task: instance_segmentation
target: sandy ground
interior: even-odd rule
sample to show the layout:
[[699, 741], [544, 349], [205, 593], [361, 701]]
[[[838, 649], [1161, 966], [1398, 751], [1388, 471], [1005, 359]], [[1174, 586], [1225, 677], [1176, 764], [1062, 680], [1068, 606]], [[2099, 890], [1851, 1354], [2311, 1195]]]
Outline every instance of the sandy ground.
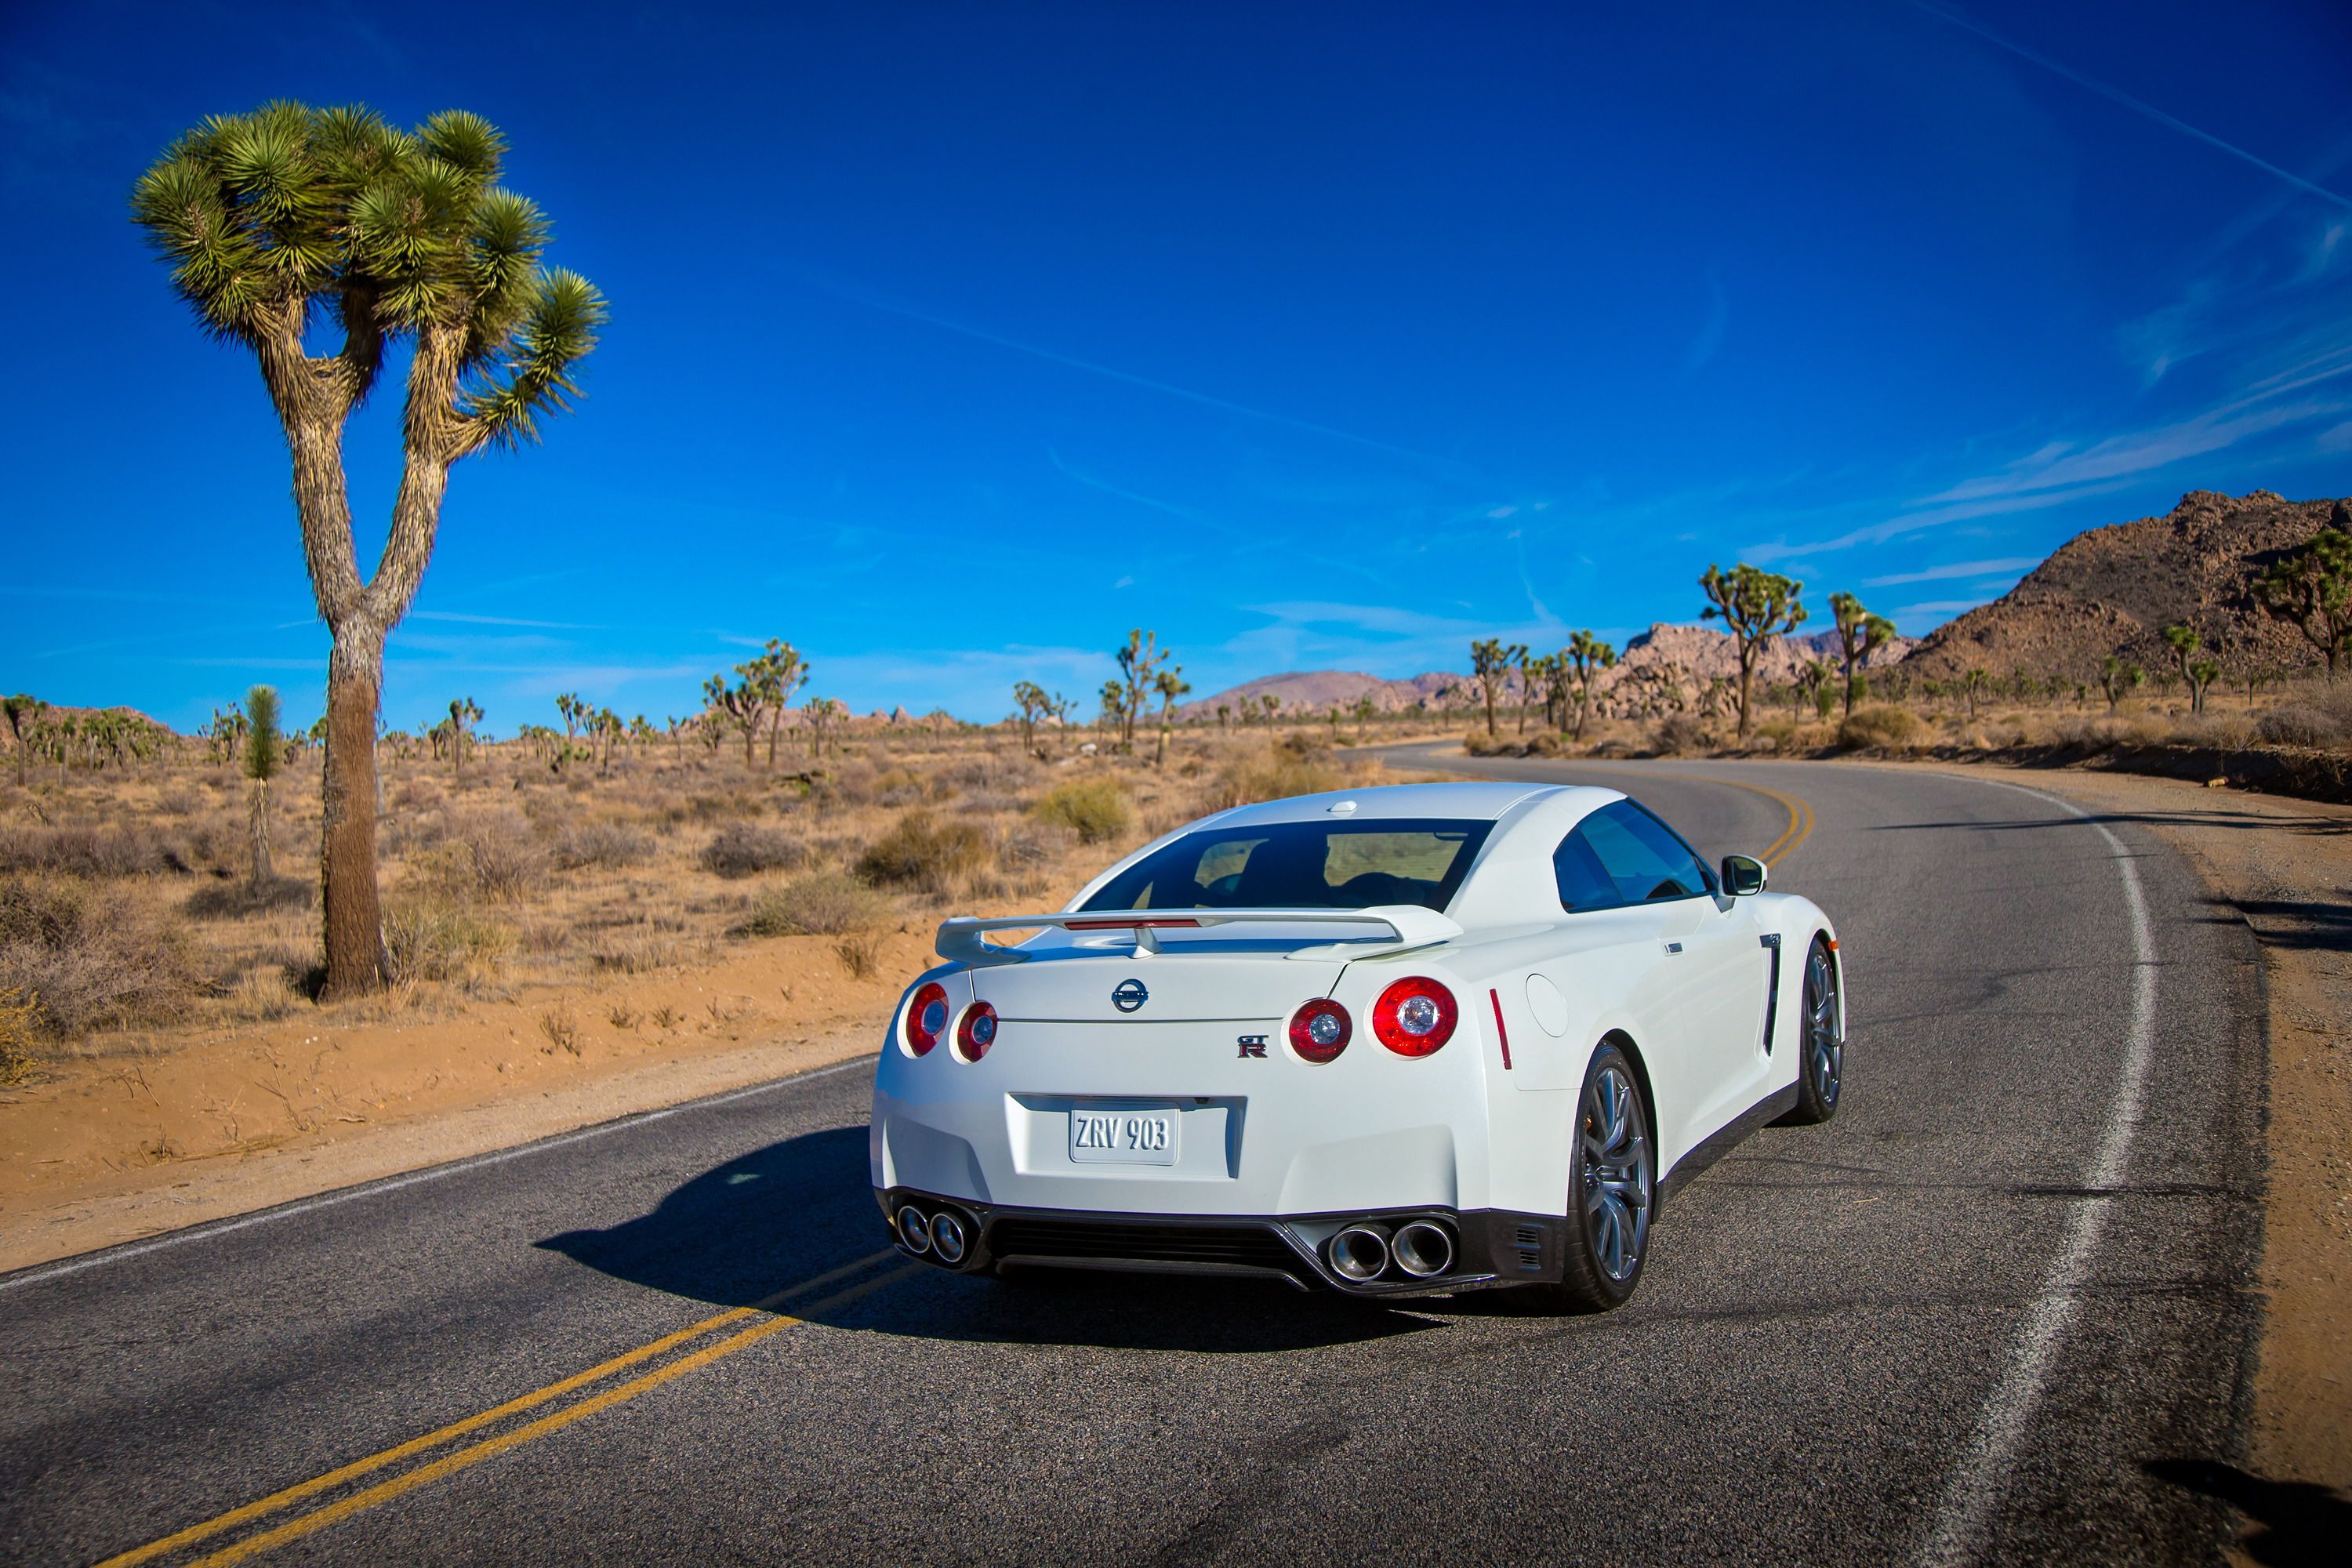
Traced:
[[2145, 826], [2183, 852], [2221, 900], [2255, 932], [2263, 954], [2270, 1012], [2269, 1179], [2265, 1210], [2264, 1283], [2269, 1307], [2256, 1383], [2252, 1469], [2273, 1480], [2318, 1483], [2352, 1493], [2352, 808], [2099, 771], [1953, 767], [1951, 772], [1992, 772]]
[[886, 936], [871, 975], [852, 977], [827, 936], [744, 942], [712, 967], [617, 978], [589, 989], [528, 988], [509, 1001], [447, 1005], [422, 1017], [391, 1007], [309, 1010], [294, 1020], [162, 1045], [127, 1039], [47, 1066], [34, 1081], [0, 1093], [0, 1270], [12, 1269], [498, 1148], [870, 1052], [905, 981], [933, 962], [928, 924]]

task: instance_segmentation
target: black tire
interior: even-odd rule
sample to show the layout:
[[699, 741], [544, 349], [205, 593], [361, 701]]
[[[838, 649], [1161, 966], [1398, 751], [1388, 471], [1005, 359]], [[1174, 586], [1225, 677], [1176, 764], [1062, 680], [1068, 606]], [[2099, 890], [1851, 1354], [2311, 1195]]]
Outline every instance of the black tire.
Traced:
[[1842, 1093], [1844, 1019], [1836, 961], [1824, 942], [1817, 937], [1808, 952], [1803, 973], [1797, 1035], [1799, 1051], [1796, 1105], [1780, 1121], [1785, 1125], [1815, 1125], [1827, 1122], [1835, 1116]]
[[1650, 1226], [1656, 1208], [1655, 1147], [1649, 1130], [1650, 1110], [1631, 1064], [1619, 1047], [1605, 1044], [1595, 1052], [1579, 1099], [1563, 1250], [1563, 1273], [1559, 1283], [1523, 1287], [1513, 1293], [1519, 1305], [1535, 1311], [1559, 1313], [1607, 1311], [1623, 1304], [1636, 1289], [1645, 1263]]

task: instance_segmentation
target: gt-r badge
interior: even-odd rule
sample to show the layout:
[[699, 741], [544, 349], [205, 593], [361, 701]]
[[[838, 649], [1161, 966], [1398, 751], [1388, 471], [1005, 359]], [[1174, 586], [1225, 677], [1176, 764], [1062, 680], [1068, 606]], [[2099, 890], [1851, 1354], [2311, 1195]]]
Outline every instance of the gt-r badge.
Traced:
[[1262, 1058], [1266, 1058], [1269, 1037], [1265, 1035], [1243, 1035], [1238, 1037], [1238, 1057]]
[[1123, 1013], [1132, 1013], [1139, 1009], [1149, 999], [1149, 993], [1142, 982], [1133, 977], [1121, 982], [1111, 994], [1111, 999], [1115, 1006]]

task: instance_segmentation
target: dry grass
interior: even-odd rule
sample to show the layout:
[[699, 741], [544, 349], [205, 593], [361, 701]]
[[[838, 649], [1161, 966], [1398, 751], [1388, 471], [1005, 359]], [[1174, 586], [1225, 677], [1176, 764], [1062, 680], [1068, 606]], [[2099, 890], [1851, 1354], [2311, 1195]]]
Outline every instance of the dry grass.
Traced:
[[[379, 868], [395, 994], [332, 1007], [347, 1023], [509, 1004], [603, 1018], [614, 1005], [660, 1032], [686, 1026], [668, 1003], [616, 1004], [594, 988], [641, 976], [699, 973], [742, 942], [823, 936], [811, 956], [824, 970], [865, 981], [880, 975], [884, 934], [958, 909], [1051, 909], [1112, 858], [1167, 828], [1232, 803], [1378, 779], [1378, 767], [1337, 760], [1313, 735], [1282, 745], [1257, 728], [1245, 733], [1180, 732], [1165, 767], [1115, 755], [1032, 758], [1009, 735], [897, 731], [855, 735], [824, 758], [745, 770], [739, 752], [658, 747], [616, 759], [609, 773], [577, 767], [559, 775], [515, 748], [488, 747], [461, 780], [428, 760], [384, 753]], [[126, 1031], [143, 1050], [290, 1020], [318, 1009], [317, 763], [298, 761], [273, 787], [271, 811], [278, 880], [258, 890], [247, 884], [246, 786], [226, 768], [185, 759], [7, 787], [0, 768], [0, 987], [20, 987], [43, 1049]]]

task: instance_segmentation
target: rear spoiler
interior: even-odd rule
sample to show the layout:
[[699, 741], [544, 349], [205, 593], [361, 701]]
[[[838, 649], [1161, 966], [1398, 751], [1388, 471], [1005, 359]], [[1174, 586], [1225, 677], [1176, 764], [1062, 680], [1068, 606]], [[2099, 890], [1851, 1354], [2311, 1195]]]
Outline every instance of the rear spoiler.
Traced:
[[985, 942], [984, 933], [997, 931], [1060, 929], [1074, 931], [1125, 931], [1133, 933], [1138, 955], [1160, 951], [1155, 930], [1203, 928], [1249, 924], [1307, 924], [1378, 928], [1402, 947], [1421, 947], [1462, 936], [1464, 928], [1444, 915], [1417, 905], [1395, 905], [1350, 910], [1324, 908], [1282, 909], [1214, 909], [1134, 912], [1085, 911], [992, 918], [952, 917], [939, 927], [935, 949], [943, 959], [969, 963], [1001, 963], [1023, 961], [1026, 954]]

